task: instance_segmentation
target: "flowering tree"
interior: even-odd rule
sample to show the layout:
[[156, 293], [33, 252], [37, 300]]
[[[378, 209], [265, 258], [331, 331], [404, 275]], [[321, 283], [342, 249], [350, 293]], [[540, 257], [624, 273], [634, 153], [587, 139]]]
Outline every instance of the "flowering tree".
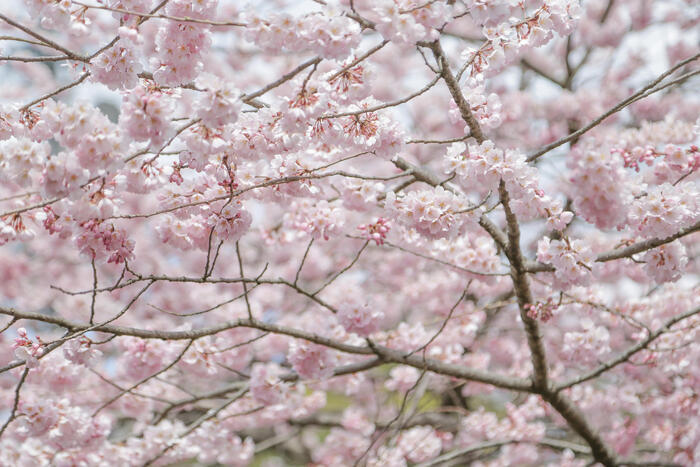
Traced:
[[250, 6], [223, 0], [5, 0], [0, 7], [2, 79], [0, 121], [0, 361], [0, 466], [164, 465], [185, 461], [231, 465], [573, 465], [699, 465], [700, 405], [699, 167], [698, 28], [700, 13], [694, 1], [594, 0], [276, 0]]

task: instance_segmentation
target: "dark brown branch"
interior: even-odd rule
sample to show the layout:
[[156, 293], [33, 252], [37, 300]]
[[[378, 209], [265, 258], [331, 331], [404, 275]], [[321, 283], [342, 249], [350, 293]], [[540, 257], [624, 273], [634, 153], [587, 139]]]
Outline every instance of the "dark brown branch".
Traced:
[[438, 40], [430, 45], [431, 50], [440, 66], [440, 75], [445, 82], [458, 108], [463, 119], [470, 128], [471, 134], [480, 144], [486, 140], [479, 124], [472, 114], [470, 105], [466, 100], [460, 89], [458, 81], [452, 73], [450, 69], [449, 64]]
[[591, 449], [591, 452], [595, 460], [608, 467], [619, 465], [614, 453], [603, 440], [599, 433], [592, 428], [579, 408], [569, 399], [560, 392], [552, 391], [547, 391], [542, 394], [543, 399], [551, 405], [567, 422], [569, 426], [573, 430], [587, 442]]
[[538, 323], [527, 315], [527, 306], [533, 303], [532, 297], [520, 245], [520, 233], [518, 221], [509, 204], [509, 195], [505, 186], [505, 182], [501, 181], [499, 187], [500, 199], [504, 209], [507, 225], [508, 245], [505, 252], [510, 263], [512, 280], [518, 302], [521, 319], [524, 325], [534, 371], [534, 385], [544, 390], [548, 384], [548, 371], [544, 347]]

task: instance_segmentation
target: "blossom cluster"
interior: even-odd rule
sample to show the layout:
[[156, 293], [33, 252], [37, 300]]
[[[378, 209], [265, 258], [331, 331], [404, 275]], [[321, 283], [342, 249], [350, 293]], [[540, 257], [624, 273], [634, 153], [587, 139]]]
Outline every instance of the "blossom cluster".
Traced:
[[[684, 2], [581, 0], [283, 0], [247, 5], [229, 0], [7, 0], [0, 3], [3, 85], [0, 89], [0, 342], [0, 466], [245, 465], [398, 466], [472, 462], [480, 465], [697, 464], [700, 454], [700, 369], [698, 273], [699, 108], [690, 80], [695, 72], [695, 21]], [[654, 37], [653, 54], [638, 54], [636, 44]]]
[[53, 29], [57, 30], [65, 28], [71, 35], [80, 36], [88, 34], [92, 22], [86, 14], [87, 9], [77, 7], [69, 0], [53, 1], [41, 0], [24, 0], [32, 14], [39, 18], [42, 26], [47, 29]]
[[606, 327], [597, 325], [590, 319], [583, 318], [580, 323], [582, 330], [578, 332], [568, 332], [564, 334], [563, 354], [566, 358], [584, 363], [589, 362], [595, 362], [600, 356], [605, 354], [610, 351], [610, 333]]
[[464, 231], [473, 216], [471, 205], [464, 197], [457, 195], [441, 187], [432, 190], [412, 191], [399, 196], [392, 192], [387, 193], [385, 207], [388, 213], [393, 216], [403, 225], [409, 229], [413, 228], [420, 234], [430, 239], [453, 238]]
[[120, 125], [133, 140], [140, 141], [150, 141], [151, 145], [155, 147], [161, 145], [169, 135], [171, 128], [170, 115], [173, 109], [172, 101], [162, 92], [158, 90], [151, 90], [140, 86], [131, 90], [129, 94], [125, 95], [120, 116]]
[[383, 0], [370, 2], [366, 1], [357, 2], [360, 9], [369, 8], [368, 17], [376, 21], [376, 30], [386, 39], [398, 44], [407, 45], [413, 45], [421, 41], [434, 41], [439, 35], [438, 29], [447, 23], [452, 19], [452, 7], [448, 1], [443, 0], [432, 2], [422, 2], [414, 0]]
[[91, 64], [91, 75], [95, 80], [104, 84], [112, 89], [132, 89], [138, 84], [138, 75], [141, 71], [142, 67], [138, 57], [134, 53], [134, 49], [133, 45], [124, 40], [119, 40], [111, 47], [98, 55]]
[[483, 25], [483, 32], [488, 40], [479, 48], [468, 48], [463, 51], [462, 58], [471, 64], [471, 74], [487, 73], [491, 75], [499, 71], [532, 48], [543, 46], [553, 39], [553, 31], [563, 36], [570, 34], [576, 22], [581, 17], [581, 8], [578, 0], [546, 0], [542, 3], [534, 2], [540, 6], [520, 19], [523, 11], [512, 2], [482, 2], [478, 0], [472, 0], [470, 12], [476, 22]]
[[263, 17], [252, 14], [241, 17], [246, 22], [245, 35], [246, 39], [268, 50], [278, 50], [299, 51], [310, 50], [326, 58], [339, 59], [347, 57], [360, 40], [360, 26], [351, 19], [340, 15], [334, 16], [323, 14], [311, 14], [299, 17], [294, 17], [285, 13], [278, 13]]
[[688, 261], [686, 250], [683, 244], [677, 240], [668, 244], [649, 250], [644, 254], [643, 259], [645, 262], [644, 269], [647, 274], [658, 283], [660, 283], [678, 280], [681, 276]]
[[[190, 82], [196, 78], [203, 65], [203, 58], [211, 44], [209, 26], [201, 23], [169, 21], [159, 29], [155, 39], [156, 53], [150, 60], [150, 66], [154, 69], [153, 78], [160, 86], [175, 86]], [[215, 11], [217, 0], [206, 0], [195, 2], [177, 0], [167, 3], [165, 10], [168, 15], [181, 18], [210, 19]]]
[[644, 237], [649, 237], [665, 238], [670, 236], [678, 230], [693, 224], [700, 219], [700, 193], [696, 184], [692, 182], [686, 182], [675, 186], [667, 183], [653, 187], [644, 195], [634, 200], [630, 208], [628, 219], [629, 225]]
[[294, 369], [301, 377], [309, 379], [322, 379], [330, 377], [333, 373], [335, 366], [335, 357], [334, 352], [327, 347], [317, 344], [307, 342], [293, 341], [289, 349], [289, 353], [287, 359]]
[[[484, 84], [484, 78], [481, 73], [467, 79], [466, 84], [463, 90], [463, 95], [469, 104], [472, 114], [482, 128], [495, 128], [500, 126], [502, 120], [501, 111], [502, 106], [499, 95], [495, 93], [487, 93]], [[469, 127], [462, 120], [460, 112], [454, 101], [452, 101], [449, 115], [451, 122], [456, 123], [460, 122], [464, 126], [465, 134], [469, 134]]]
[[589, 284], [592, 279], [592, 268], [596, 257], [589, 246], [582, 240], [573, 240], [566, 237], [562, 240], [552, 240], [548, 237], [544, 237], [537, 244], [537, 260], [555, 267], [556, 271], [551, 278], [554, 286], [565, 290], [573, 286], [584, 286]]
[[371, 307], [366, 303], [361, 305], [349, 301], [339, 306], [337, 315], [339, 322], [348, 332], [355, 333], [361, 336], [368, 336], [379, 328], [380, 322], [384, 315], [381, 311]]
[[366, 238], [371, 241], [374, 241], [376, 245], [382, 245], [390, 229], [390, 223], [385, 219], [380, 217], [375, 220], [375, 222], [358, 226], [358, 229], [362, 231]]
[[29, 337], [25, 328], [18, 328], [17, 331], [18, 336], [15, 340], [13, 344], [14, 353], [17, 358], [25, 362], [27, 368], [31, 369], [35, 368], [39, 365], [38, 358], [42, 356], [44, 352], [44, 344], [38, 336], [36, 342], [35, 342]]
[[607, 152], [598, 150], [589, 150], [582, 154], [579, 150], [574, 152], [568, 163], [572, 171], [571, 179], [574, 208], [583, 218], [601, 228], [611, 228], [623, 224], [626, 220], [629, 205], [633, 198], [633, 190], [635, 185], [624, 169], [624, 162]]
[[8, 218], [0, 218], [0, 245], [10, 242], [17, 241], [24, 241], [31, 240], [35, 233], [25, 225], [20, 214], [14, 214]]
[[164, 216], [162, 221], [156, 228], [159, 237], [163, 243], [171, 244], [177, 248], [185, 250], [197, 248], [206, 250], [209, 246], [209, 239], [210, 233], [219, 241], [237, 241], [248, 231], [252, 223], [252, 215], [245, 209], [240, 201], [233, 201], [219, 209], [194, 211], [188, 217], [184, 212], [179, 216], [170, 215]]
[[76, 244], [81, 253], [92, 259], [106, 259], [108, 263], [114, 263], [118, 264], [133, 258], [134, 242], [127, 237], [127, 233], [123, 230], [117, 228], [112, 224], [103, 223], [96, 220], [90, 220], [81, 225], [81, 230], [76, 239]]
[[562, 230], [573, 217], [572, 213], [564, 211], [561, 203], [545, 194], [539, 186], [538, 171], [528, 164], [524, 155], [516, 150], [501, 150], [491, 141], [486, 141], [479, 145], [460, 143], [454, 143], [448, 149], [444, 161], [447, 173], [456, 173], [459, 184], [466, 190], [480, 192], [497, 192], [502, 180], [509, 194], [511, 208], [513, 212], [527, 219], [538, 216], [546, 216], [549, 227], [555, 230]]

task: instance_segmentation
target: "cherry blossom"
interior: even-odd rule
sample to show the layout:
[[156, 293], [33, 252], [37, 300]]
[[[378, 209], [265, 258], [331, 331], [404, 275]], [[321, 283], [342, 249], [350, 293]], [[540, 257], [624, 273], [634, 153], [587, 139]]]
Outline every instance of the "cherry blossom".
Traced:
[[700, 101], [697, 96], [697, 20], [688, 1], [576, 0], [282, 0], [246, 4], [230, 0], [5, 0], [0, 7], [0, 347], [0, 466], [314, 465], [323, 466], [504, 465], [697, 465], [700, 461], [700, 359], [699, 238]]

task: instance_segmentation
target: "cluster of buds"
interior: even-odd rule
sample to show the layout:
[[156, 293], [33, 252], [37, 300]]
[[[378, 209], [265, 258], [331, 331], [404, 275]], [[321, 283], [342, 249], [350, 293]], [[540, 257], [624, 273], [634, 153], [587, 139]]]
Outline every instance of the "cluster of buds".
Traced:
[[633, 169], [638, 172], [640, 169], [639, 164], [644, 163], [651, 166], [657, 158], [665, 156], [665, 160], [670, 165], [685, 170], [696, 171], [700, 165], [700, 151], [697, 145], [692, 145], [688, 148], [684, 148], [672, 144], [668, 144], [660, 151], [656, 149], [653, 145], [639, 146], [635, 146], [631, 148], [616, 148], [611, 150], [611, 153], [620, 155], [624, 162], [624, 167]]
[[553, 316], [553, 311], [557, 309], [560, 303], [554, 303], [553, 299], [549, 297], [546, 302], [537, 302], [534, 304], [526, 304], [525, 306], [526, 312], [528, 317], [534, 320], [539, 320], [543, 322], [549, 321]]
[[358, 229], [362, 231], [365, 237], [366, 238], [375, 242], [376, 245], [383, 245], [387, 234], [389, 232], [390, 228], [388, 220], [380, 217], [373, 223], [360, 225]]

